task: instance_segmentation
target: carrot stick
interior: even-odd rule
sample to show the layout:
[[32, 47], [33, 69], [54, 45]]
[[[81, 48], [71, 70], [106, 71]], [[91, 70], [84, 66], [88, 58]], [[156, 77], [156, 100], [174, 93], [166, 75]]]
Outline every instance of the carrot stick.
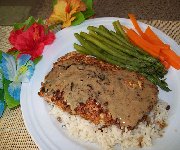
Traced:
[[146, 30], [145, 29], [145, 34], [155, 42], [157, 43], [155, 44], [164, 44], [159, 38], [151, 29], [149, 26], [148, 26]]
[[160, 48], [158, 47], [153, 45], [145, 40], [137, 34], [134, 30], [130, 29], [127, 31], [127, 34], [130, 40], [138, 46], [153, 56], [157, 58], [158, 56], [159, 58]]
[[147, 37], [148, 36], [150, 40], [148, 41], [151, 43], [161, 47], [162, 48], [168, 48], [169, 50], [170, 46], [168, 45], [163, 43], [157, 35], [153, 32], [149, 26], [148, 25], [147, 30], [146, 28], [144, 35], [145, 33]]
[[164, 49], [166, 50], [161, 51], [163, 50], [160, 51], [160, 56], [163, 56], [168, 63], [176, 69], [178, 69], [179, 71], [180, 67], [180, 58], [175, 52], [170, 49]]
[[161, 62], [167, 70], [170, 68], [170, 64], [166, 61], [161, 61]]
[[151, 39], [144, 33], [143, 32], [140, 27], [136, 19], [134, 14], [128, 14], [129, 17], [134, 26], [137, 31], [142, 37], [144, 39], [152, 43]]
[[134, 14], [128, 14], [129, 17], [134, 26], [138, 33], [142, 36], [144, 34], [140, 27], [141, 26], [139, 26]]
[[144, 34], [140, 27], [134, 15], [132, 14], [128, 14], [129, 17], [138, 33], [142, 36], [142, 38], [146, 40], [152, 44], [155, 44], [159, 46], [162, 46], [162, 48], [166, 47], [165, 45], [157, 36], [150, 28], [150, 27], [147, 28]]

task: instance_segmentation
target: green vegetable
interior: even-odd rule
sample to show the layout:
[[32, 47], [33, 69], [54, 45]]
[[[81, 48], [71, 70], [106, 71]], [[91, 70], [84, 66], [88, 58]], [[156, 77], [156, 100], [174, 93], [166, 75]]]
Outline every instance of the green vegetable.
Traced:
[[83, 54], [89, 55], [92, 54], [88, 51], [82, 46], [75, 43], [74, 44], [74, 48], [79, 52]]
[[149, 80], [156, 85], [157, 85], [162, 89], [166, 91], [170, 91], [166, 82], [165, 81], [164, 76], [167, 72], [164, 68], [164, 67], [159, 61], [148, 54], [141, 49], [131, 43], [130, 43], [129, 39], [126, 38], [126, 34], [123, 29], [120, 23], [118, 23], [118, 21], [114, 23], [115, 28], [118, 33], [112, 32], [114, 31], [109, 31], [107, 28], [102, 25], [99, 26], [99, 28], [91, 26], [88, 27], [89, 33], [89, 34], [82, 32], [79, 34], [75, 33], [75, 36], [81, 44], [82, 45], [74, 44], [74, 48], [81, 53], [89, 55], [92, 55], [101, 60], [103, 60], [110, 63], [127, 69], [131, 71], [135, 71], [146, 77]]
[[124, 36], [124, 40], [125, 38], [128, 42], [129, 40], [129, 39], [127, 35], [125, 33], [119, 21], [120, 20], [113, 22], [113, 26], [116, 26], [117, 30], [122, 36], [123, 38]]

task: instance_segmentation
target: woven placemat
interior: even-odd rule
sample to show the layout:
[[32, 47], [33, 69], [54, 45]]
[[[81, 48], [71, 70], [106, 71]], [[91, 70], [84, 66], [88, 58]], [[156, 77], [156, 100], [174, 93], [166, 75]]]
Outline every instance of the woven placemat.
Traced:
[[[27, 131], [22, 118], [22, 114], [20, 108], [14, 109], [15, 110], [10, 110], [7, 108], [4, 113], [3, 117], [0, 120], [0, 149], [5, 150], [10, 150], [15, 149], [19, 150], [30, 149], [38, 149], [38, 148], [32, 140], [28, 132]], [[164, 32], [173, 39], [179, 44], [180, 44], [180, 21], [161, 21], [157, 20], [153, 21], [145, 21], [143, 20], [142, 22], [149, 24], [159, 29]], [[0, 50], [6, 51], [11, 47], [8, 42], [9, 33], [12, 29], [12, 27], [8, 26], [0, 26]]]

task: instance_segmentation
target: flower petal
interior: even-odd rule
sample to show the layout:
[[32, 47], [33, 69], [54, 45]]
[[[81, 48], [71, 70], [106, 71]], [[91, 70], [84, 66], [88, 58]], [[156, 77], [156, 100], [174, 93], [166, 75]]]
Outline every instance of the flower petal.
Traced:
[[1, 65], [4, 76], [7, 80], [13, 81], [15, 76], [16, 76], [16, 65], [15, 58], [12, 56], [6, 53], [3, 53], [2, 56], [2, 61]]
[[3, 76], [0, 68], [0, 89], [3, 89]]
[[21, 55], [17, 61], [17, 69], [18, 71], [20, 67], [24, 65], [26, 65], [26, 63], [30, 60], [31, 56], [27, 54], [22, 54], [24, 55]]
[[44, 42], [45, 45], [48, 45], [52, 43], [55, 39], [55, 34], [53, 32], [49, 32], [46, 36]]
[[[54, 5], [54, 9], [53, 12], [54, 16], [57, 16], [58, 20], [55, 21], [57, 22], [62, 22], [60, 21], [64, 22], [66, 19], [66, 13], [65, 9], [66, 11], [67, 2], [64, 0], [57, 0], [59, 1], [55, 4], [57, 5]], [[49, 19], [51, 21], [49, 22], [54, 22], [53, 19], [52, 17], [51, 19], [51, 15]]]
[[76, 12], [78, 8], [80, 3], [76, 4], [78, 3], [72, 3], [71, 5], [71, 0], [58, 0], [56, 4], [54, 6], [53, 12], [48, 20], [48, 23], [54, 25], [54, 24], [63, 23], [63, 27], [66, 27], [71, 25], [71, 21], [75, 19], [76, 18], [71, 16], [75, 13], [76, 13]]
[[0, 117], [1, 117], [3, 113], [5, 108], [5, 104], [3, 100], [0, 100]]
[[16, 101], [20, 101], [20, 97], [21, 87], [21, 82], [13, 82], [9, 84], [8, 91], [12, 98], [13, 97]]
[[81, 11], [85, 11], [86, 10], [86, 6], [85, 3], [80, 0], [69, 0], [70, 5], [71, 9], [75, 11], [75, 13]]
[[29, 54], [31, 55], [31, 59], [34, 59], [42, 55], [43, 50], [45, 45], [50, 44], [54, 41], [55, 38], [54, 33], [48, 31], [48, 27], [44, 25], [39, 24], [36, 22], [34, 23], [24, 31], [23, 29], [20, 29], [12, 32], [10, 36], [9, 40], [14, 47], [13, 50], [16, 49], [19, 51], [19, 55], [24, 54]]
[[78, 11], [85, 11], [87, 8], [86, 4], [84, 2], [80, 1], [80, 8], [79, 6]]
[[36, 51], [32, 54], [32, 58], [33, 60], [38, 57], [42, 55], [44, 48], [45, 45], [44, 42], [39, 43], [36, 47]]
[[14, 81], [19, 82], [28, 82], [31, 78], [34, 72], [35, 67], [34, 63], [30, 60], [28, 59], [30, 59], [30, 55], [21, 55], [17, 62], [18, 62], [17, 73], [16, 80]]
[[15, 45], [17, 38], [21, 33], [22, 35], [23, 29], [19, 30], [15, 30], [11, 31], [9, 38], [9, 42], [13, 45]]

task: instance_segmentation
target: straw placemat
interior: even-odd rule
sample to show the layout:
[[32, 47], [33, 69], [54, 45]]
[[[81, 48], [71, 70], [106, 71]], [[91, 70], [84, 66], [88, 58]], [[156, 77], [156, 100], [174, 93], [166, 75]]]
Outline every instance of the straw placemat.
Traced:
[[[9, 150], [16, 149], [20, 150], [29, 149], [38, 149], [38, 148], [32, 140], [28, 132], [27, 131], [22, 118], [22, 114], [20, 108], [16, 108], [18, 109], [12, 110], [6, 109], [3, 116], [0, 120], [0, 149], [5, 150], [3, 149]], [[180, 21], [161, 21], [157, 20], [155, 21], [143, 21], [143, 22], [151, 25], [159, 29], [164, 32], [177, 42], [179, 45], [180, 43]], [[9, 32], [11, 31], [12, 27], [8, 26], [0, 26], [0, 49], [4, 51], [5, 51], [11, 47], [8, 42]]]

